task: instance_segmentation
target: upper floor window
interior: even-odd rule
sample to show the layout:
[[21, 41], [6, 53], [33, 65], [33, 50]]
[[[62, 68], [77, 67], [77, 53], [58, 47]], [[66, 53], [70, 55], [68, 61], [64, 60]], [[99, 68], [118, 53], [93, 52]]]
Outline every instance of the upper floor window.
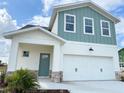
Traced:
[[84, 34], [94, 35], [94, 22], [93, 18], [84, 17]]
[[76, 20], [75, 15], [65, 14], [64, 17], [64, 22], [65, 20], [64, 25], [64, 31], [67, 32], [72, 32], [72, 33], [76, 32], [76, 26], [75, 28]]
[[110, 36], [110, 23], [107, 21], [101, 20], [101, 35], [104, 36]]

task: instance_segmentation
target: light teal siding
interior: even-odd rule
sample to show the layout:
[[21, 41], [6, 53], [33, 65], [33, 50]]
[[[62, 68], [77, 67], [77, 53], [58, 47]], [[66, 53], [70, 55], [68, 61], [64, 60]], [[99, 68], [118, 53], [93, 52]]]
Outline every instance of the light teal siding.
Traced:
[[[116, 45], [115, 29], [114, 24], [112, 21], [105, 17], [100, 14], [92, 9], [88, 7], [81, 7], [83, 8], [79, 8], [68, 10], [63, 11], [59, 12], [58, 23], [58, 35], [63, 38], [67, 40], [73, 41], [86, 42], [92, 43], [107, 44]], [[64, 14], [71, 14], [76, 15], [76, 33], [74, 33], [64, 32]], [[95, 35], [87, 35], [83, 33], [83, 17], [87, 17], [94, 18], [94, 29]], [[110, 21], [111, 33], [111, 37], [105, 37], [101, 36], [101, 31], [100, 20], [103, 20]]]

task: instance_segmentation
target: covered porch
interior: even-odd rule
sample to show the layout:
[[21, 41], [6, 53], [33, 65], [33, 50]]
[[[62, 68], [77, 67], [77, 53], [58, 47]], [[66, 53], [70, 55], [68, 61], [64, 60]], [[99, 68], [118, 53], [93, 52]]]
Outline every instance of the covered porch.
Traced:
[[15, 69], [22, 69], [20, 68], [27, 69], [28, 69], [36, 72], [37, 76], [43, 78], [41, 77], [49, 78], [47, 77], [51, 76], [52, 69], [53, 59], [53, 48], [54, 46], [43, 45], [33, 44], [20, 43], [19, 46], [18, 53], [17, 64], [17, 68]]
[[20, 30], [20, 33], [14, 33], [10, 35], [7, 35], [6, 38], [10, 38], [12, 39], [12, 43], [9, 62], [8, 68], [8, 72], [12, 72], [21, 68], [32, 70], [36, 72], [39, 78], [40, 77], [44, 77], [51, 78], [52, 81], [56, 82], [60, 82], [60, 81], [62, 77], [62, 66], [61, 68], [62, 60], [62, 55], [63, 57], [62, 51], [62, 47], [64, 43], [65, 43], [63, 39], [57, 36], [52, 33], [40, 28], [31, 28], [33, 29]]

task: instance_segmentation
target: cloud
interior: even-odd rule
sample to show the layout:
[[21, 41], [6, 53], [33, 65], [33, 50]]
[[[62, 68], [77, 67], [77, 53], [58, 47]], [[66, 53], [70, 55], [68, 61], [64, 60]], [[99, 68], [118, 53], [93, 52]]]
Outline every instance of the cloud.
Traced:
[[124, 47], [124, 39], [120, 41], [120, 47]]
[[[45, 12], [46, 16], [52, 6], [61, 4], [70, 3], [71, 3], [79, 1], [88, 1], [86, 0], [42, 0], [43, 6], [43, 10], [42, 10], [44, 14]], [[99, 5], [100, 6], [108, 10], [112, 10], [121, 5], [124, 5], [123, 0], [103, 0], [105, 1], [99, 0], [90, 0], [92, 1]]]
[[15, 19], [14, 21], [11, 16], [10, 16], [6, 10], [7, 9], [0, 9], [0, 33], [13, 30], [17, 29], [18, 25], [17, 27], [17, 23]]
[[117, 43], [118, 47], [121, 47], [119, 48], [124, 47], [124, 18], [122, 17], [120, 17], [121, 22], [116, 25], [116, 29], [117, 39]]
[[98, 5], [103, 7], [104, 8], [108, 10], [110, 10], [114, 8], [116, 8], [121, 5], [124, 5], [123, 0], [103, 0], [105, 1], [99, 0], [91, 0], [93, 1], [98, 4]]
[[116, 25], [116, 33], [119, 34], [124, 34], [124, 18], [122, 17], [120, 17], [121, 22]]
[[8, 3], [5, 1], [1, 2], [0, 1], [0, 6], [6, 6]]
[[27, 24], [30, 24], [43, 26], [48, 26], [49, 25], [50, 17], [45, 17], [37, 15], [38, 16], [34, 16], [31, 20], [32, 21], [30, 21], [25, 24], [23, 24], [23, 26]]
[[119, 38], [118, 39], [118, 46], [119, 48], [123, 48], [124, 46], [124, 35], [123, 35]]
[[43, 6], [42, 12], [46, 15], [47, 15], [49, 10], [52, 6], [55, 0], [42, 0]]
[[[18, 28], [16, 20], [13, 20], [11, 16], [7, 11], [6, 9], [0, 9], [0, 34], [4, 32], [5, 32], [17, 29]], [[7, 56], [8, 58], [10, 47], [11, 41], [9, 40], [4, 39], [1, 35], [0, 37], [0, 57], [3, 56]]]

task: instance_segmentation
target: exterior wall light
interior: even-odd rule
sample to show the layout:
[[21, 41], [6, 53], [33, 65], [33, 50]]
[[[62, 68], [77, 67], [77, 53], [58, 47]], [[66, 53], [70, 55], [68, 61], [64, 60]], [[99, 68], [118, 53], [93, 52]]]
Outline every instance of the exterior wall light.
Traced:
[[89, 47], [89, 51], [93, 51], [95, 50], [91, 47], [90, 49]]

